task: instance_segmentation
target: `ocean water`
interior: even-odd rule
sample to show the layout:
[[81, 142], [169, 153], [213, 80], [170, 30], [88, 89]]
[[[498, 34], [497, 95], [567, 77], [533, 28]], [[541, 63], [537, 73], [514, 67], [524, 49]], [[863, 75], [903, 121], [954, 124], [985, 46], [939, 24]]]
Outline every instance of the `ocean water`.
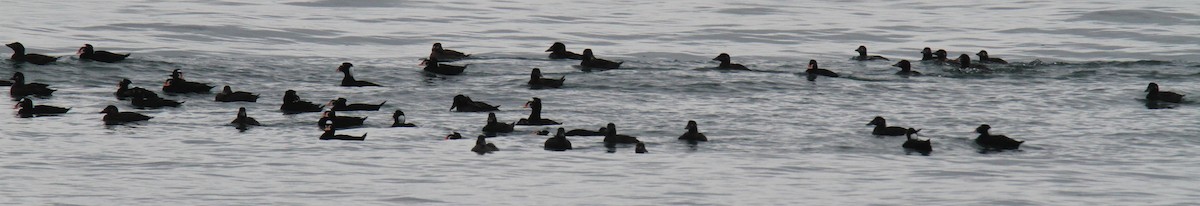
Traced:
[[[67, 115], [26, 119], [0, 116], [0, 204], [37, 205], [651, 205], [1193, 205], [1200, 201], [1200, 126], [1200, 106], [1193, 99], [1169, 109], [1149, 110], [1144, 105], [1146, 83], [1154, 82], [1194, 99], [1200, 88], [1200, 4], [1190, 1], [1012, 1], [988, 2], [870, 1], [474, 1], [238, 1], [4, 1], [0, 41], [24, 43], [30, 52], [68, 56], [51, 65], [0, 63], [0, 72], [24, 72], [28, 81], [46, 83], [58, 90], [53, 97], [34, 99], [35, 103], [74, 108]], [[613, 121], [622, 133], [636, 136], [647, 144], [649, 154], [637, 154], [626, 144], [609, 153], [599, 137], [571, 137], [574, 151], [546, 152], [536, 131], [558, 127], [517, 127], [517, 132], [488, 139], [502, 150], [485, 156], [472, 153], [473, 140], [442, 140], [453, 131], [474, 138], [486, 121], [486, 113], [458, 113], [446, 111], [456, 93], [501, 106], [499, 120], [512, 122], [529, 114], [521, 105], [532, 97], [544, 99], [543, 117], [561, 121], [566, 129], [595, 129]], [[208, 95], [171, 95], [166, 98], [186, 101], [181, 108], [139, 110], [111, 95], [120, 79], [156, 91], [172, 69], [182, 69], [190, 80], [262, 94], [258, 103], [217, 103]], [[316, 103], [343, 96], [352, 102], [387, 103], [382, 111], [339, 113], [369, 118], [365, 127], [338, 131], [343, 134], [368, 134], [367, 142], [319, 141], [315, 113], [284, 115], [277, 111], [285, 89]], [[992, 66], [994, 73], [969, 72], [934, 64], [913, 63], [925, 76], [899, 77], [891, 65], [900, 59], [919, 60], [921, 48], [946, 49], [954, 57], [984, 50], [1013, 64]], [[452, 64], [471, 64], [462, 76], [428, 76], [417, 65], [435, 41], [477, 57]], [[583, 72], [574, 61], [548, 60], [544, 50], [557, 40], [576, 52], [589, 47], [601, 58], [626, 62], [621, 70]], [[919, 138], [932, 139], [934, 152], [927, 156], [903, 151], [904, 137], [875, 137], [865, 123], [881, 115], [892, 125], [921, 128]], [[1026, 141], [1021, 150], [983, 153], [973, 142], [979, 124], [990, 124], [993, 132]], [[99, 112], [106, 104], [156, 117], [149, 122], [104, 127]], [[135, 53], [128, 61], [114, 64], [80, 61], [73, 52], [85, 42], [107, 51]], [[531, 68], [539, 68], [550, 77], [567, 76], [563, 89], [531, 90], [524, 85]], [[356, 78], [385, 85], [377, 88], [338, 88], [340, 62], [353, 62]], [[810, 58], [844, 76], [808, 82], [800, 73]], [[240, 106], [266, 125], [239, 132], [228, 124]], [[711, 140], [694, 146], [675, 140], [692, 119]], [[718, 71], [711, 57], [725, 53], [756, 71]], [[850, 62], [858, 44], [893, 61]], [[389, 128], [391, 112], [401, 108], [419, 128]]]

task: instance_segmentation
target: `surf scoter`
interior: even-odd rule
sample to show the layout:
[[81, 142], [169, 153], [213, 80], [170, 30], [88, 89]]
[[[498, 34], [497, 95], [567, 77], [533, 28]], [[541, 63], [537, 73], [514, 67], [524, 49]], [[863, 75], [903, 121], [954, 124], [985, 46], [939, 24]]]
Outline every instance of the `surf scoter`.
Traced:
[[551, 88], [561, 88], [565, 80], [565, 76], [563, 76], [558, 79], [543, 78], [540, 68], [533, 68], [531, 74], [530, 81], [529, 79], [528, 84], [532, 89]]
[[175, 68], [170, 76], [171, 78], [165, 81], [162, 90], [167, 93], [209, 93], [214, 86], [211, 86], [205, 83], [191, 82], [185, 79], [181, 70]]
[[572, 146], [570, 142], [566, 137], [565, 133], [565, 129], [560, 127], [557, 131], [553, 137], [547, 139], [544, 143], [544, 150], [559, 151], [571, 150]]
[[416, 125], [411, 123], [406, 123], [406, 117], [404, 112], [398, 109], [393, 113], [393, 118], [394, 122], [391, 127], [416, 127]]
[[958, 64], [960, 69], [974, 69], [979, 70], [984, 72], [988, 72], [992, 70], [985, 65], [981, 64], [972, 64], [971, 62], [971, 58], [966, 54], [961, 54], [958, 59]]
[[1179, 94], [1174, 92], [1166, 91], [1159, 91], [1159, 85], [1155, 83], [1149, 83], [1147, 89], [1144, 91], [1147, 92], [1146, 99], [1149, 101], [1159, 101], [1175, 103], [1182, 103], [1184, 95]]
[[25, 83], [25, 77], [22, 72], [15, 72], [11, 78], [13, 83], [10, 87], [10, 96], [14, 98], [20, 98], [31, 95], [36, 96], [51, 96], [55, 89], [48, 89], [49, 85], [40, 83]]
[[936, 60], [931, 49], [932, 48], [926, 47], [921, 51], [922, 57], [921, 61], [927, 61]]
[[17, 63], [24, 62], [28, 62], [33, 64], [42, 65], [46, 65], [57, 61], [58, 57], [50, 56], [41, 54], [31, 53], [27, 54], [24, 46], [19, 42], [14, 42], [6, 45], [14, 51], [10, 59]]
[[287, 90], [284, 95], [282, 104], [280, 110], [287, 114], [292, 114], [308, 112], [321, 112], [325, 106], [302, 100], [298, 95], [296, 91], [292, 90]]
[[319, 128], [323, 128], [327, 126], [327, 124], [332, 123], [332, 126], [337, 129], [341, 129], [362, 126], [368, 117], [362, 117], [340, 116], [336, 115], [336, 111], [325, 111], [322, 117], [318, 120], [318, 124]]
[[450, 110], [454, 112], [457, 107], [457, 112], [480, 112], [495, 111], [499, 111], [499, 105], [495, 106], [482, 102], [477, 102], [472, 100], [468, 97], [464, 95], [460, 94], [454, 97]]
[[1004, 64], [1008, 64], [1008, 62], [1000, 58], [990, 58], [986, 50], [982, 50], [976, 54], [979, 58], [978, 62], [981, 63], [987, 63]]
[[974, 140], [978, 145], [987, 149], [1002, 150], [1006, 150], [1013, 149], [1011, 150], [1019, 149], [1019, 146], [1025, 141], [1018, 141], [1003, 135], [991, 135], [989, 132], [990, 126], [986, 124], [983, 124], [976, 129], [976, 132], [981, 134]]
[[78, 54], [80, 59], [84, 59], [108, 63], [113, 63], [121, 61], [127, 58], [127, 57], [132, 55], [128, 53], [124, 54], [120, 54], [106, 51], [96, 51], [93, 46], [89, 44], [86, 44], [78, 50]]
[[481, 130], [488, 136], [495, 136], [496, 133], [509, 133], [514, 131], [514, 124], [503, 123], [499, 122], [495, 114], [496, 113], [489, 113], [488, 118], [486, 124]]
[[558, 125], [562, 123], [549, 119], [544, 119], [540, 116], [542, 108], [542, 104], [540, 98], [535, 97], [530, 101], [525, 104], [526, 107], [531, 108], [531, 112], [528, 118], [524, 118], [519, 120], [515, 125]]
[[911, 63], [907, 60], [901, 60], [901, 61], [891, 66], [902, 68], [901, 69], [901, 70], [895, 73], [896, 75], [909, 76], [921, 75], [921, 73], [916, 71], [912, 71], [911, 68]]
[[130, 122], [145, 121], [152, 119], [153, 117], [148, 116], [141, 114], [133, 112], [119, 112], [117, 107], [112, 105], [109, 105], [99, 113], [106, 113], [102, 120], [104, 121], [106, 125], [117, 125], [126, 123]]
[[583, 52], [583, 57], [580, 66], [591, 69], [602, 69], [606, 70], [611, 69], [618, 69], [624, 62], [615, 62], [603, 59], [599, 59], [595, 57], [591, 49], [585, 49]]
[[432, 51], [428, 58], [430, 60], [447, 62], [456, 61], [467, 58], [471, 55], [465, 54], [461, 52], [453, 50], [444, 49], [441, 43], [434, 43], [432, 47]]
[[548, 57], [551, 59], [565, 59], [582, 60], [583, 56], [579, 54], [572, 52], [566, 50], [565, 44], [558, 42], [554, 42], [550, 48], [545, 51], [547, 52], [551, 52]]
[[477, 138], [475, 146], [470, 150], [481, 155], [492, 152], [499, 151], [498, 147], [493, 144], [486, 141], [486, 136], [482, 135], [481, 135], [477, 137]]
[[927, 154], [932, 151], [931, 143], [929, 139], [924, 140], [920, 140], [912, 136], [920, 131], [913, 128], [907, 128], [906, 134], [907, 140], [902, 145], [903, 148], [911, 149], [922, 153]]
[[807, 75], [807, 81], [814, 81], [818, 76], [839, 77], [838, 73], [828, 70], [819, 68], [816, 60], [810, 60], [807, 68], [805, 72]]
[[337, 69], [338, 72], [342, 72], [344, 76], [341, 82], [341, 86], [353, 87], [376, 86], [381, 86], [381, 85], [374, 83], [366, 81], [359, 81], [354, 78], [350, 70], [354, 65], [348, 62], [343, 62]]
[[362, 103], [348, 104], [348, 100], [344, 98], [338, 98], [330, 101], [327, 105], [331, 105], [331, 110], [336, 111], [377, 111], [388, 101], [384, 101], [379, 104], [366, 104]]
[[635, 137], [626, 135], [618, 134], [617, 133], [616, 125], [613, 123], [608, 123], [606, 131], [607, 133], [604, 138], [603, 142], [608, 143], [613, 143], [632, 144], [641, 142]]
[[247, 130], [251, 126], [262, 126], [257, 120], [252, 117], [249, 117], [245, 107], [240, 107], [236, 117], [230, 124], [234, 125], [236, 129], [243, 130]]
[[872, 55], [868, 56], [866, 47], [862, 45], [860, 45], [855, 51], [859, 53], [859, 55], [851, 58], [851, 60], [865, 61], [876, 60], [890, 60], [886, 58], [881, 56], [876, 55]]
[[223, 87], [222, 92], [216, 94], [215, 101], [222, 102], [255, 102], [260, 96], [249, 92], [239, 91], [233, 91], [230, 86], [227, 85]]
[[680, 140], [695, 141], [708, 141], [707, 137], [702, 133], [698, 132], [697, 122], [689, 120], [685, 128], [687, 131], [677, 139]]
[[731, 56], [726, 53], [721, 53], [716, 57], [712, 60], [721, 62], [718, 66], [719, 69], [734, 70], [750, 70], [745, 66], [741, 64], [735, 64], [731, 63]]
[[156, 96], [157, 98], [157, 94], [152, 91], [139, 87], [129, 87], [132, 82], [128, 79], [122, 79], [118, 84], [118, 89], [114, 94], [118, 100], [125, 100], [133, 97], [137, 97], [149, 95]]
[[894, 136], [901, 136], [906, 134], [907, 130], [903, 127], [887, 126], [886, 120], [880, 116], [876, 116], [876, 117], [866, 125], [873, 125], [875, 126], [872, 132], [873, 135]]
[[603, 136], [607, 134], [606, 130], [608, 129], [606, 127], [602, 127], [595, 131], [582, 129], [574, 129], [569, 131], [564, 135], [569, 136]]
[[62, 114], [67, 112], [72, 108], [66, 108], [54, 106], [44, 105], [34, 105], [31, 99], [27, 98], [23, 98], [16, 106], [18, 110], [17, 115], [22, 118], [29, 118], [37, 116], [42, 116], [57, 115]]
[[332, 125], [335, 123], [324, 123], [322, 128], [325, 132], [318, 138], [321, 140], [341, 140], [360, 141], [364, 141], [368, 134], [364, 133], [362, 136], [354, 137], [356, 136], [344, 135], [336, 134], [336, 130], [337, 128]]
[[461, 66], [441, 64], [437, 58], [430, 58], [422, 61], [420, 65], [424, 66], [423, 71], [424, 71], [436, 74], [447, 75], [458, 75], [464, 72], [467, 67], [471, 65], [470, 64]]

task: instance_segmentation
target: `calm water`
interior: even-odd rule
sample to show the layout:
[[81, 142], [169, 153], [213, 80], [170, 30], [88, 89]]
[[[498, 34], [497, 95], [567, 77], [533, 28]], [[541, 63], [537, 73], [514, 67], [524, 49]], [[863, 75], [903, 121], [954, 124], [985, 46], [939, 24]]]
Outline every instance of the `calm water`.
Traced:
[[[0, 63], [3, 73], [24, 72], [29, 81], [46, 83], [59, 90], [53, 97], [34, 100], [38, 104], [74, 107], [68, 115], [30, 119], [0, 117], [0, 204], [133, 205], [367, 205], [371, 204], [524, 205], [916, 205], [1191, 205], [1200, 202], [1200, 160], [1200, 110], [1194, 100], [1160, 111], [1143, 107], [1145, 85], [1150, 81], [1194, 99], [1200, 85], [1200, 4], [1190, 1], [1027, 1], [984, 3], [872, 2], [676, 1], [554, 2], [526, 1], [474, 2], [356, 0], [352, 1], [100, 1], [90, 2], [12, 1], [3, 3], [0, 42], [20, 41], [33, 52], [68, 56], [86, 42], [102, 50], [134, 53], [130, 60], [116, 64], [84, 62], [70, 56], [50, 66]], [[518, 127], [514, 134], [490, 139], [503, 151], [481, 156], [470, 152], [473, 140], [442, 141], [450, 131], [477, 136], [487, 114], [446, 112], [456, 93], [501, 106], [500, 121], [516, 121], [529, 113], [520, 106], [532, 96], [544, 99], [543, 116], [566, 123], [562, 127], [594, 129], [611, 122], [647, 143], [650, 154], [636, 154], [626, 145], [609, 155], [598, 137], [571, 137], [575, 151], [547, 152], [540, 147], [546, 137], [531, 134], [546, 127]], [[175, 95], [167, 98], [187, 101], [179, 108], [138, 110], [110, 95], [123, 77], [155, 92], [173, 69], [183, 69], [189, 80], [263, 94], [258, 103], [216, 103], [210, 95]], [[353, 102], [388, 102], [381, 112], [341, 112], [341, 116], [369, 116], [366, 127], [338, 131], [349, 135], [370, 134], [366, 142], [318, 141], [317, 114], [283, 115], [277, 111], [283, 92], [290, 88], [314, 103], [342, 96]], [[913, 63], [926, 76], [906, 78], [893, 75], [895, 59], [917, 60], [921, 48], [947, 49], [952, 57], [984, 49], [1015, 64], [994, 67], [994, 74], [966, 73], [938, 65]], [[462, 76], [428, 77], [416, 66], [434, 41], [480, 57], [455, 63], [473, 65]], [[885, 116], [892, 125], [922, 128], [921, 138], [933, 139], [934, 152], [929, 156], [904, 153], [901, 137], [875, 138], [865, 124], [874, 116]], [[564, 42], [571, 51], [593, 48], [599, 57], [626, 62], [622, 70], [582, 72], [575, 61], [548, 61], [543, 51], [554, 41]], [[991, 124], [994, 132], [1027, 141], [1020, 151], [980, 154], [973, 141], [978, 124]], [[157, 117], [142, 124], [105, 127], [96, 113], [109, 104]], [[531, 67], [568, 80], [563, 90], [529, 90], [524, 84]], [[351, 61], [357, 78], [386, 85], [380, 88], [341, 88], [336, 66]], [[810, 58], [845, 76], [808, 82], [798, 73]], [[688, 120], [695, 120], [712, 141], [693, 146], [676, 141]], [[240, 106], [266, 125], [239, 132], [227, 124]], [[733, 72], [710, 70], [720, 52], [757, 71]], [[894, 61], [849, 62], [859, 44]], [[403, 109], [419, 128], [387, 128], [394, 109]]]

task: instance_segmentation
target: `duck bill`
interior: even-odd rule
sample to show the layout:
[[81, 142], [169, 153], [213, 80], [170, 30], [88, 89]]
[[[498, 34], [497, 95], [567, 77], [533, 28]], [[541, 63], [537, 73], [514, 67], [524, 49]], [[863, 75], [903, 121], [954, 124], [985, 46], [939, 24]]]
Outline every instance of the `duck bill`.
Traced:
[[533, 102], [526, 102], [523, 106], [523, 108], [529, 108], [529, 105]]

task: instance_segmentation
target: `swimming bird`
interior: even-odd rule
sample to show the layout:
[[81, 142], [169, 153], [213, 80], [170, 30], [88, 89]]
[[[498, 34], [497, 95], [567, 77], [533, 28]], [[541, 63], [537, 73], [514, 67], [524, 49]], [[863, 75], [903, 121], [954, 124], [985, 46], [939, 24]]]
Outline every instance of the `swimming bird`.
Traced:
[[456, 132], [452, 132], [452, 133], [448, 135], [443, 139], [448, 140], [455, 140], [464, 138], [462, 136], [462, 135]]
[[721, 53], [716, 57], [712, 60], [721, 62], [718, 66], [719, 69], [734, 70], [751, 70], [746, 67], [746, 66], [739, 64], [735, 64], [731, 63], [731, 56], [726, 53]]
[[678, 138], [679, 140], [694, 141], [708, 141], [707, 137], [702, 133], [698, 132], [697, 122], [689, 120], [685, 128], [687, 131], [682, 135]]
[[31, 95], [36, 96], [51, 96], [55, 89], [48, 89], [49, 85], [44, 84], [40, 83], [25, 83], [25, 77], [22, 72], [15, 72], [11, 78], [13, 83], [10, 87], [10, 96], [14, 98], [20, 98]]
[[555, 134], [555, 136], [547, 139], [544, 143], [544, 150], [559, 151], [571, 150], [572, 146], [570, 142], [566, 137], [565, 133], [565, 129], [560, 127]]
[[145, 121], [152, 119], [153, 117], [148, 116], [141, 114], [133, 112], [119, 112], [117, 106], [109, 105], [99, 113], [105, 113], [105, 115], [102, 119], [106, 125], [117, 125], [126, 123], [130, 122]]
[[514, 131], [514, 124], [503, 123], [499, 122], [495, 114], [493, 113], [489, 113], [486, 125], [481, 130], [488, 136], [495, 136], [496, 133], [509, 133]]
[[122, 79], [118, 84], [118, 89], [114, 94], [118, 100], [125, 100], [129, 98], [142, 96], [149, 95], [157, 96], [157, 94], [152, 91], [139, 87], [135, 87], [131, 88], [129, 87], [132, 82], [128, 79]]
[[485, 140], [486, 136], [482, 135], [481, 135], [477, 137], [477, 138], [475, 146], [470, 150], [481, 155], [492, 152], [499, 151], [498, 147], [491, 143], [489, 143]]
[[902, 145], [903, 148], [911, 149], [922, 153], [927, 154], [932, 151], [931, 143], [929, 139], [924, 140], [920, 140], [912, 136], [920, 131], [913, 128], [908, 128], [905, 135], [906, 135], [907, 139]]
[[921, 51], [922, 57], [921, 61], [925, 61], [936, 60], [931, 49], [932, 48], [926, 47]]
[[604, 138], [603, 142], [608, 143], [617, 143], [628, 144], [641, 143], [636, 137], [626, 135], [618, 134], [617, 133], [616, 125], [613, 123], [608, 123], [606, 131], [607, 133]]
[[19, 42], [14, 42], [6, 45], [14, 51], [10, 59], [17, 63], [24, 62], [28, 62], [34, 64], [40, 65], [44, 65], [52, 63], [56, 61], [58, 57], [50, 56], [41, 54], [31, 53], [27, 54], [23, 45]]
[[359, 81], [355, 79], [351, 73], [350, 68], [354, 66], [348, 62], [343, 62], [337, 69], [338, 72], [342, 72], [344, 76], [341, 82], [341, 86], [353, 87], [374, 86], [381, 86], [381, 85], [374, 83], [366, 81]]
[[990, 135], [988, 130], [991, 128], [988, 124], [983, 124], [976, 129], [976, 132], [981, 134], [974, 140], [978, 145], [987, 149], [1003, 150], [1012, 149], [1019, 149], [1019, 146], [1025, 141], [1019, 141], [1015, 140], [1003, 135]]
[[528, 101], [525, 105], [525, 107], [531, 108], [531, 112], [528, 118], [519, 119], [516, 125], [558, 125], [562, 123], [549, 119], [544, 119], [540, 116], [542, 108], [541, 98], [534, 97], [531, 101]]
[[531, 74], [530, 81], [529, 79], [528, 84], [531, 89], [552, 88], [561, 88], [565, 80], [565, 76], [563, 76], [558, 79], [543, 78], [540, 68], [533, 68]]
[[457, 108], [457, 112], [480, 112], [495, 111], [499, 111], [499, 105], [495, 106], [482, 102], [477, 102], [472, 100], [468, 97], [464, 95], [460, 94], [454, 97], [450, 110], [453, 111]]
[[876, 55], [872, 55], [868, 56], [867, 53], [867, 49], [864, 45], [860, 45], [855, 51], [859, 53], [859, 55], [851, 58], [851, 60], [865, 61], [876, 60], [890, 60], [886, 58], [881, 56]]
[[227, 85], [223, 87], [222, 92], [216, 94], [215, 101], [222, 102], [255, 102], [260, 96], [249, 92], [239, 91], [233, 91], [230, 86]]
[[89, 44], [86, 44], [78, 50], [77, 53], [80, 59], [84, 59], [108, 63], [114, 63], [125, 59], [132, 54], [127, 53], [125, 54], [121, 54], [105, 51], [95, 51], [93, 46]]
[[644, 143], [639, 141], [639, 142], [636, 143], [635, 148], [635, 153], [641, 154], [646, 153], [648, 153]]
[[986, 65], [980, 64], [973, 64], [969, 61], [971, 60], [968, 54], [961, 54], [958, 59], [959, 63], [958, 64], [960, 69], [976, 69], [985, 72], [990, 72], [991, 70]]
[[807, 75], [807, 81], [814, 81], [818, 76], [839, 77], [839, 75], [832, 71], [824, 69], [820, 69], [816, 60], [810, 60], [807, 68], [805, 72]]
[[901, 136], [906, 134], [907, 129], [900, 127], [891, 126], [891, 127], [887, 126], [886, 120], [882, 116], [877, 116], [866, 125], [873, 125], [875, 126], [872, 132], [873, 135], [894, 136]]
[[603, 136], [607, 134], [606, 130], [608, 129], [606, 127], [602, 127], [595, 131], [594, 131], [582, 129], [574, 129], [569, 131], [564, 135], [569, 136]]
[[172, 78], [165, 81], [162, 90], [167, 93], [208, 93], [215, 86], [211, 86], [205, 83], [193, 82], [188, 81], [183, 77], [183, 73], [179, 69], [175, 69], [170, 76]]
[[430, 60], [446, 62], [456, 61], [467, 58], [471, 55], [465, 54], [461, 52], [453, 50], [444, 49], [441, 43], [434, 43], [432, 47], [432, 51], [428, 58]]
[[986, 50], [982, 50], [976, 54], [979, 58], [978, 62], [981, 63], [987, 63], [1004, 64], [1008, 64], [1008, 62], [1000, 58], [990, 58]]
[[321, 112], [325, 106], [302, 100], [298, 95], [296, 91], [292, 90], [287, 90], [284, 95], [282, 104], [280, 110], [287, 114], [292, 114], [308, 112]]
[[921, 73], [916, 71], [912, 71], [911, 68], [911, 63], [907, 60], [901, 60], [901, 61], [891, 66], [902, 68], [900, 69], [902, 70], [897, 72], [894, 74], [899, 75], [907, 76], [916, 75], [921, 75]]
[[252, 117], [249, 117], [245, 107], [240, 107], [236, 117], [230, 124], [234, 125], [236, 129], [243, 130], [247, 130], [251, 126], [262, 126], [257, 120]]
[[424, 71], [436, 74], [447, 75], [458, 75], [464, 72], [469, 65], [458, 66], [454, 65], [449, 65], [441, 64], [437, 58], [430, 58], [422, 61], [420, 65], [424, 66], [423, 71]]
[[398, 109], [393, 113], [393, 118], [394, 122], [391, 127], [416, 127], [416, 125], [411, 123], [407, 123], [405, 122], [406, 118], [405, 113]]
[[141, 93], [136, 96], [131, 97], [131, 104], [135, 106], [140, 109], [149, 108], [174, 107], [180, 106], [183, 103], [178, 101], [173, 100], [165, 99], [151, 93]]
[[362, 117], [340, 116], [336, 115], [336, 111], [325, 111], [322, 117], [318, 120], [318, 124], [319, 128], [323, 128], [327, 126], [327, 124], [332, 123], [333, 128], [340, 129], [362, 126], [368, 117]]
[[1149, 93], [1145, 97], [1149, 101], [1161, 101], [1175, 103], [1182, 103], [1184, 95], [1179, 94], [1174, 92], [1166, 91], [1160, 91], [1158, 84], [1152, 82], [1148, 84], [1148, 88], [1144, 91]]
[[324, 133], [318, 138], [321, 140], [341, 140], [360, 141], [364, 141], [368, 134], [365, 133], [361, 136], [355, 137], [357, 136], [344, 135], [336, 134], [336, 130], [337, 128], [333, 126], [333, 123], [324, 123], [322, 127]]
[[582, 60], [583, 56], [579, 54], [572, 52], [566, 50], [565, 44], [558, 42], [554, 42], [550, 48], [544, 52], [551, 52], [548, 57], [551, 59], [565, 59]]
[[34, 105], [31, 99], [27, 98], [23, 98], [16, 106], [18, 110], [17, 115], [22, 118], [30, 118], [36, 116], [45, 116], [62, 114], [67, 112], [72, 108], [66, 108], [54, 106], [44, 105]]
[[623, 62], [615, 62], [603, 59], [599, 59], [595, 57], [591, 49], [585, 49], [583, 52], [583, 57], [580, 66], [591, 69], [605, 69], [603, 70], [612, 69], [618, 69]]
[[384, 101], [379, 104], [366, 104], [362, 103], [348, 104], [348, 100], [344, 98], [338, 98], [330, 101], [326, 106], [331, 106], [331, 110], [336, 111], [377, 111], [388, 101]]
[[935, 61], [940, 63], [954, 65], [958, 65], [960, 61], [948, 59], [948, 54], [945, 50], [941, 49], [940, 49], [935, 52], [934, 51]]

